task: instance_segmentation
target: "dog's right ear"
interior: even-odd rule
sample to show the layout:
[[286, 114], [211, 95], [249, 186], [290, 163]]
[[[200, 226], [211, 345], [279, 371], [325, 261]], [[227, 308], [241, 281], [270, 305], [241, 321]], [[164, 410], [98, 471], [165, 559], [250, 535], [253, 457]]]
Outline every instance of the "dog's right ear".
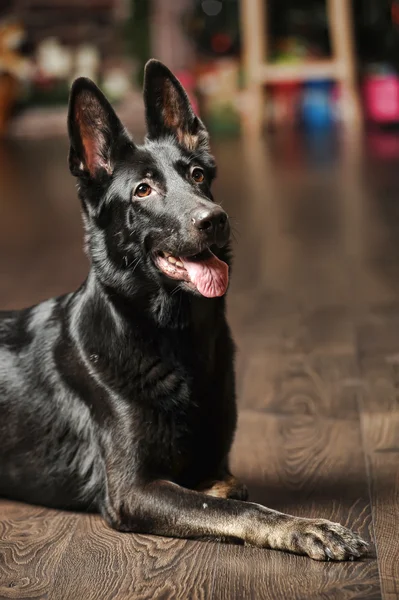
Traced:
[[148, 134], [149, 139], [157, 139], [170, 135], [174, 137], [180, 145], [190, 152], [203, 150], [209, 152], [209, 135], [203, 123], [195, 114], [188, 97], [184, 89], [178, 80], [166, 66], [157, 60], [151, 58], [145, 66], [144, 89], [144, 96]]
[[89, 79], [81, 77], [74, 81], [70, 94], [68, 120], [68, 127], [70, 142], [69, 165], [71, 173], [77, 177], [88, 177], [93, 179], [106, 175], [111, 175], [113, 171], [113, 149], [117, 140], [123, 132], [124, 128], [110, 104], [98, 87]]

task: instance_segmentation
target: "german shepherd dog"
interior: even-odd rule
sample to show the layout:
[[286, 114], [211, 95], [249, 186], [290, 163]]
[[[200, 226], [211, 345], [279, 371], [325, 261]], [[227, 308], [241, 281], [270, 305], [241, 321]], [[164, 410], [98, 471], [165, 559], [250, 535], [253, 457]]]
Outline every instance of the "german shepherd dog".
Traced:
[[144, 145], [136, 145], [99, 89], [87, 78], [76, 79], [70, 94], [68, 125], [70, 141], [69, 168], [77, 180], [85, 231], [85, 243], [92, 265], [87, 279], [77, 291], [24, 310], [0, 313], [0, 496], [61, 509], [98, 511], [112, 528], [120, 531], [247, 544], [305, 554], [316, 560], [347, 560], [366, 554], [367, 544], [357, 535], [337, 523], [286, 515], [247, 501], [247, 489], [230, 473], [228, 457], [236, 425], [233, 358], [234, 346], [225, 315], [225, 295], [228, 285], [230, 259], [228, 215], [214, 201], [210, 189], [216, 170], [205, 127], [193, 111], [185, 91], [170, 71], [160, 62], [152, 60], [146, 65], [144, 95], [148, 133]]

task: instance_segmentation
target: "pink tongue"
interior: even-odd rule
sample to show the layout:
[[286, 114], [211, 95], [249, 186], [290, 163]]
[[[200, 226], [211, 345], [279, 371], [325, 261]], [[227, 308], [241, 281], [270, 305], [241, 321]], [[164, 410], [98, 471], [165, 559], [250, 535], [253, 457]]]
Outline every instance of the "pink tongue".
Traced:
[[183, 263], [191, 281], [202, 295], [209, 298], [223, 296], [227, 290], [228, 282], [228, 265], [224, 262], [218, 259], [215, 255], [211, 253], [211, 258], [200, 261], [191, 261], [187, 258], [179, 258]]

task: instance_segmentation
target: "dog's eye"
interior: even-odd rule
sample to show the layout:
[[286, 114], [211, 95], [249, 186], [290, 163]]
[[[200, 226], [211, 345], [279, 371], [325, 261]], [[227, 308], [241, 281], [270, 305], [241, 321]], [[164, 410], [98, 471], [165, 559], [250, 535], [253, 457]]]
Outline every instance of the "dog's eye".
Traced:
[[134, 192], [134, 195], [140, 198], [143, 198], [149, 196], [152, 190], [152, 189], [149, 184], [144, 183], [140, 183], [137, 187]]
[[191, 175], [193, 179], [196, 183], [201, 183], [204, 181], [205, 177], [204, 173], [202, 169], [198, 167], [197, 167], [193, 169]]

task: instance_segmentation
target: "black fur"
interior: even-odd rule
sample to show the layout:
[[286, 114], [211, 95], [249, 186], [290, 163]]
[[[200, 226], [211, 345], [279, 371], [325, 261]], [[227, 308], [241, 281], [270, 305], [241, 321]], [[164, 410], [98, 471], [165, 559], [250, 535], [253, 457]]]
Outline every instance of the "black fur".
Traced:
[[[177, 144], [172, 131], [164, 131], [143, 146], [136, 146], [101, 93], [91, 81], [79, 78], [72, 88], [68, 124], [71, 142], [69, 162], [72, 173], [78, 177], [87, 248], [93, 266], [87, 280], [77, 292], [20, 312], [2, 313], [0, 323], [1, 382], [0, 391], [2, 414], [10, 412], [9, 418], [1, 420], [1, 454], [0, 493], [14, 498], [64, 508], [86, 507], [107, 512], [105, 492], [107, 460], [128, 459], [131, 483], [162, 477], [190, 487], [216, 475], [227, 454], [235, 426], [234, 388], [232, 364], [233, 346], [224, 315], [225, 298], [207, 299], [194, 294], [158, 271], [151, 256], [158, 247], [184, 256], [202, 251], [206, 243], [191, 233], [190, 212], [199, 204], [206, 206], [212, 202], [210, 186], [215, 174], [214, 160], [203, 146], [194, 151]], [[160, 77], [172, 82], [187, 104], [182, 109], [183, 126], [190, 132], [185, 113], [192, 113], [181, 87], [165, 67], [153, 61], [146, 71], [146, 97], [151, 95], [152, 86], [160, 93]], [[132, 200], [133, 189], [143, 179], [150, 180], [159, 191], [153, 199]], [[146, 104], [149, 129], [162, 118], [162, 107]], [[206, 181], [199, 186], [190, 179], [189, 172], [192, 164], [204, 168]], [[90, 165], [84, 150], [83, 136], [93, 147]], [[222, 249], [212, 248], [220, 257], [229, 262], [228, 244]]]
[[[92, 263], [88, 278], [78, 291], [19, 312], [0, 313], [0, 495], [53, 507], [99, 511], [112, 526], [122, 530], [186, 537], [246, 542], [316, 554], [307, 544], [310, 529], [319, 531], [312, 521], [297, 519], [245, 502], [246, 490], [229, 473], [228, 456], [236, 424], [233, 360], [235, 350], [225, 316], [225, 297], [205, 298], [185, 283], [166, 276], [155, 263], [160, 251], [186, 257], [211, 250], [223, 261], [230, 264], [229, 229], [225, 213], [214, 203], [210, 190], [216, 171], [204, 125], [195, 115], [179, 82], [163, 64], [151, 60], [146, 69], [145, 92], [148, 138], [143, 146], [136, 145], [99, 89], [87, 79], [78, 79], [72, 87], [68, 123], [71, 146], [69, 157], [70, 172], [77, 177], [88, 253]], [[335, 550], [335, 558], [344, 558], [362, 547], [357, 537], [341, 528], [349, 550]], [[143, 181], [152, 189], [150, 196], [138, 197], [137, 187]], [[192, 167], [203, 169], [204, 181], [194, 181]], [[195, 226], [199, 211], [207, 216], [205, 226]]]

